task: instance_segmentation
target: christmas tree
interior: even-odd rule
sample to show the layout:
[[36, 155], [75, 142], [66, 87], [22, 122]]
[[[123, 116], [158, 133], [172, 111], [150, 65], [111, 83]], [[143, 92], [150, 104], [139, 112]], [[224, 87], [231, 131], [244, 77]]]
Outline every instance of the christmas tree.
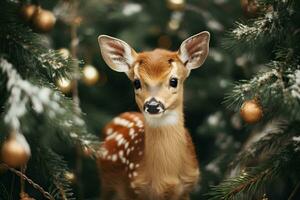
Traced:
[[[267, 0], [265, 1], [241, 1], [255, 6], [255, 12], [252, 19], [242, 22], [237, 22], [235, 29], [231, 31], [230, 35], [224, 44], [228, 47], [251, 54], [258, 62], [254, 66], [259, 72], [249, 79], [236, 84], [227, 97], [226, 102], [230, 107], [239, 110], [244, 121], [248, 124], [258, 124], [250, 126], [247, 132], [251, 133], [250, 137], [233, 160], [228, 175], [222, 183], [214, 187], [210, 193], [212, 199], [298, 199], [300, 182], [299, 153], [299, 121], [300, 117], [299, 80], [299, 19], [299, 11], [300, 5], [298, 1], [289, 1]], [[262, 57], [262, 50], [267, 53]]]
[[0, 199], [98, 199], [101, 194], [99, 176], [101, 174], [96, 165], [97, 158], [101, 153], [100, 144], [103, 137], [102, 129], [112, 118], [125, 111], [137, 111], [132, 85], [124, 74], [114, 72], [107, 67], [100, 54], [97, 38], [101, 33], [122, 39], [139, 52], [159, 48], [177, 50], [182, 41], [188, 37], [205, 30], [211, 32], [210, 52], [205, 64], [191, 74], [185, 85], [185, 123], [191, 134], [196, 150], [201, 171], [201, 180], [190, 199], [296, 199], [300, 198], [299, 151], [300, 84], [299, 59], [299, 2], [291, 0], [249, 0], [233, 1], [219, 0], [209, 1], [187, 0], [146, 1], [130, 0], [126, 1], [108, 0], [57, 0], [53, 1], [37, 0], [2, 0], [0, 4], [0, 92], [1, 117], [0, 136], [1, 151], [0, 170]]

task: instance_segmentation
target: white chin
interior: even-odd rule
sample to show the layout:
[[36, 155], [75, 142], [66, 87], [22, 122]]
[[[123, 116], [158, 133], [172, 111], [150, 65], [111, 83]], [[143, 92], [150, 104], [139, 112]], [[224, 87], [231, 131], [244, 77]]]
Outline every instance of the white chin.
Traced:
[[175, 111], [171, 110], [167, 110], [158, 114], [151, 114], [143, 112], [147, 124], [152, 127], [156, 127], [172, 125], [176, 124], [178, 121], [178, 113]]
[[163, 116], [165, 112], [166, 111], [162, 112], [161, 112], [157, 114], [151, 114], [147, 112], [143, 112], [144, 116], [146, 116], [150, 118], [159, 118]]

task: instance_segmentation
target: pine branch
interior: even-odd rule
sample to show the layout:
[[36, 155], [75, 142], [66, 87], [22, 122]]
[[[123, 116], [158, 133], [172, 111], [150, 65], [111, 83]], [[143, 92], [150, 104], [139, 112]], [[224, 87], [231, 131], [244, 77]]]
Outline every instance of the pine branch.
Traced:
[[264, 136], [257, 141], [252, 144], [247, 148], [239, 153], [235, 158], [230, 165], [233, 167], [237, 165], [242, 165], [251, 160], [256, 159], [261, 155], [266, 153], [268, 152], [272, 152], [276, 151], [282, 147], [285, 143], [288, 140], [293, 136], [293, 132], [289, 131], [288, 128], [284, 127], [286, 125], [282, 124], [277, 128], [271, 130]]
[[259, 0], [258, 3], [259, 10], [261, 10], [260, 16], [254, 19], [250, 20], [246, 22], [236, 22], [236, 28], [229, 32], [227, 39], [225, 39], [223, 43], [224, 47], [232, 49], [251, 48], [258, 46], [258, 44], [265, 44], [274, 41], [278, 44], [288, 39], [285, 36], [288, 29], [286, 26], [290, 24], [291, 19], [293, 16], [295, 8], [294, 7], [293, 0], [282, 1], [276, 0]]
[[47, 75], [46, 77], [53, 82], [60, 78], [68, 78], [70, 79], [78, 73], [79, 74], [78, 61], [71, 58], [65, 58], [57, 51], [51, 50], [42, 43], [42, 39], [37, 33], [33, 33], [31, 29], [24, 25], [19, 16], [19, 5], [11, 2], [1, 1], [0, 4], [0, 12], [5, 14], [0, 17], [1, 26], [0, 29], [0, 39], [1, 43], [0, 48], [0, 52], [6, 54], [11, 62], [17, 67], [19, 72], [24, 76], [43, 76]]
[[38, 153], [38, 160], [41, 165], [47, 180], [49, 180], [50, 188], [50, 194], [56, 199], [69, 200], [73, 200], [73, 193], [71, 188], [70, 183], [65, 177], [65, 174], [67, 170], [68, 172], [68, 168], [65, 162], [62, 158], [62, 157], [57, 154], [50, 149], [49, 148], [41, 147], [37, 153]]
[[248, 199], [254, 198], [258, 191], [262, 189], [267, 183], [276, 177], [278, 177], [286, 172], [291, 173], [296, 172], [300, 169], [298, 164], [295, 168], [295, 164], [299, 163], [299, 153], [295, 152], [294, 145], [291, 141], [290, 143], [284, 146], [280, 152], [274, 154], [267, 160], [263, 162], [260, 166], [252, 168], [248, 168], [242, 171], [242, 172], [239, 176], [226, 180], [219, 185], [212, 187], [211, 191], [208, 195], [210, 196], [209, 200], [219, 200]]
[[266, 121], [274, 117], [285, 116], [292, 120], [300, 120], [300, 99], [298, 94], [300, 90], [300, 84], [297, 72], [282, 72], [283, 66], [286, 67], [287, 63], [274, 61], [266, 65], [272, 70], [258, 74], [253, 78], [247, 81], [241, 81], [235, 85], [231, 93], [227, 94], [224, 103], [230, 108], [235, 110], [239, 110], [242, 104], [245, 100], [252, 99], [258, 99], [260, 103], [264, 110], [264, 120]]

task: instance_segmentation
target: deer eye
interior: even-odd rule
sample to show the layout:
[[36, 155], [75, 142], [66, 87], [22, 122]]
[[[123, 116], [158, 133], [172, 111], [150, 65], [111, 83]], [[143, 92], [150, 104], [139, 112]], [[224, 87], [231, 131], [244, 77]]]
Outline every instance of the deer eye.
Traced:
[[174, 88], [176, 88], [178, 84], [178, 79], [176, 78], [171, 78], [169, 82], [169, 85]]
[[141, 88], [141, 84], [140, 80], [136, 79], [135, 79], [133, 83], [135, 89], [137, 90]]

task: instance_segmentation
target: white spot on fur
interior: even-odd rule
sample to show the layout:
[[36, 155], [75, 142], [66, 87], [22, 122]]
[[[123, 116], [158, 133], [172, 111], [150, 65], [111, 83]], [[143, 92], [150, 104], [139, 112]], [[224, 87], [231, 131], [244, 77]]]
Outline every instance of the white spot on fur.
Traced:
[[112, 134], [113, 130], [112, 128], [108, 128], [106, 131], [107, 136], [108, 135]]
[[125, 145], [125, 149], [127, 149], [129, 145], [129, 142], [126, 142]]
[[149, 126], [154, 127], [158, 127], [165, 126], [174, 125], [178, 123], [178, 113], [175, 111], [168, 111], [168, 110], [160, 116], [159, 117], [155, 116], [152, 116], [146, 113], [144, 114], [146, 121], [147, 122]]
[[112, 161], [115, 162], [117, 161], [117, 155], [115, 154], [113, 155], [112, 156]]
[[134, 163], [130, 163], [129, 166], [130, 169], [134, 169]]

